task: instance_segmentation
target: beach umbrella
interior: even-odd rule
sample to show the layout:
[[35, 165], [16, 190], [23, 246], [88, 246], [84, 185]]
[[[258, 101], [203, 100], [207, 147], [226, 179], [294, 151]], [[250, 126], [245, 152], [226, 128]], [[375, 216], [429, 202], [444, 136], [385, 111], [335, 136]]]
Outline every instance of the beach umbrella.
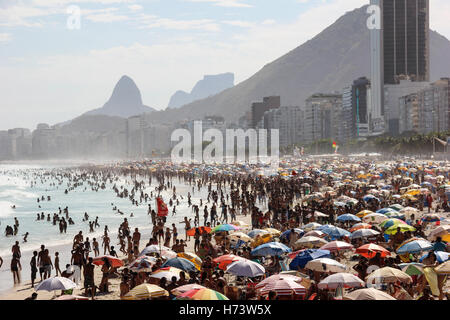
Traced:
[[354, 225], [353, 226], [350, 230], [350, 232], [352, 232], [362, 229], [370, 229], [373, 227], [369, 224], [365, 223], [358, 223]]
[[405, 219], [405, 215], [400, 213], [397, 211], [391, 211], [393, 212], [389, 212], [385, 213], [385, 216], [389, 218], [394, 218], [401, 219], [401, 220]]
[[155, 257], [144, 256], [140, 256], [142, 257], [139, 257], [128, 266], [131, 268], [137, 268], [141, 267], [150, 268], [154, 265], [156, 264], [157, 260]]
[[436, 273], [443, 275], [450, 275], [450, 261], [446, 261], [435, 268]]
[[83, 300], [89, 300], [89, 297], [80, 296], [76, 295], [61, 295], [61, 296], [53, 300], [62, 301], [66, 301]]
[[[292, 231], [292, 229], [290, 229], [288, 230], [283, 232], [280, 237], [282, 239], [289, 239], [289, 237]], [[293, 228], [294, 232], [299, 236], [302, 236], [306, 233], [301, 229], [297, 228]]]
[[377, 231], [370, 229], [361, 229], [353, 232], [350, 237], [353, 239], [362, 238], [375, 237], [379, 235], [381, 233]]
[[418, 276], [424, 274], [423, 267], [418, 264], [412, 264], [412, 263], [410, 264], [405, 265], [407, 266], [401, 267], [402, 271], [411, 276], [415, 276], [414, 275]]
[[248, 260], [248, 259], [238, 256], [231, 254], [226, 254], [228, 255], [223, 255], [213, 259], [213, 261], [214, 263], [219, 264], [219, 268], [222, 270], [226, 270], [227, 266], [233, 262], [241, 260]]
[[[159, 269], [152, 274], [151, 273], [150, 278], [160, 279], [165, 278], [169, 281], [171, 281], [172, 277], [176, 277], [177, 281], [180, 279], [180, 273], [184, 271], [175, 267], [165, 267]], [[185, 272], [185, 278], [189, 280], [189, 275]]]
[[358, 217], [356, 215], [350, 214], [344, 214], [340, 216], [335, 220], [342, 222], [352, 221], [353, 222], [361, 222], [362, 220]]
[[197, 269], [194, 263], [184, 258], [179, 257], [168, 260], [160, 267], [164, 268], [169, 267], [174, 267], [187, 272], [194, 271], [194, 273]]
[[99, 266], [103, 265], [104, 264], [104, 260], [105, 258], [108, 260], [112, 267], [117, 268], [115, 267], [120, 267], [124, 265], [123, 261], [120, 259], [112, 256], [106, 255], [105, 256], [101, 256], [93, 258], [93, 264]]
[[392, 219], [388, 219], [380, 223], [379, 226], [382, 228], [387, 229], [393, 226], [396, 226], [402, 224], [406, 224], [406, 222], [402, 220], [395, 218], [390, 218]]
[[346, 203], [338, 201], [335, 201], [334, 204], [335, 207], [345, 207], [346, 205]]
[[301, 277], [293, 276], [295, 275], [281, 274], [278, 274], [268, 277], [256, 285], [255, 288], [258, 290], [260, 290], [267, 286], [267, 285], [275, 283], [280, 280], [284, 279], [288, 279], [290, 280], [298, 283], [301, 284], [303, 280]]
[[310, 223], [309, 223], [302, 228], [306, 231], [306, 232], [317, 229], [318, 228], [322, 226], [321, 224], [314, 222]]
[[366, 278], [366, 282], [373, 284], [380, 282], [385, 283], [394, 283], [398, 281], [406, 283], [411, 283], [412, 279], [409, 275], [402, 271], [401, 270], [389, 267], [385, 267], [383, 268], [377, 269], [368, 276]]
[[352, 274], [348, 273], [344, 273], [340, 272], [329, 276], [322, 280], [318, 285], [318, 289], [328, 289], [328, 290], [340, 288], [358, 288], [365, 287], [365, 282], [358, 277]]
[[347, 294], [344, 296], [344, 300], [383, 300], [381, 301], [388, 300], [396, 300], [395, 298], [384, 292], [376, 289], [374, 288], [366, 288], [364, 289], [359, 289]]
[[444, 226], [440, 226], [430, 232], [429, 238], [432, 240], [434, 240], [438, 237], [442, 237], [449, 234], [450, 232], [450, 225], [442, 225]]
[[207, 288], [198, 284], [188, 284], [176, 288], [172, 290], [171, 291], [172, 294], [176, 296], [178, 296], [184, 293], [189, 291], [194, 290], [206, 289]]
[[411, 207], [406, 207], [402, 208], [399, 212], [402, 214], [406, 215], [410, 215], [412, 214], [417, 215], [419, 212], [419, 210], [415, 208]]
[[372, 213], [365, 216], [364, 215], [363, 221], [367, 223], [380, 223], [388, 219], [388, 217], [382, 214], [376, 213]]
[[417, 230], [413, 227], [409, 225], [405, 224], [398, 224], [400, 225], [396, 225], [392, 226], [385, 231], [385, 234], [392, 235], [396, 234], [398, 232], [398, 228], [400, 228], [400, 232], [402, 232], [403, 233], [408, 231], [413, 232]]
[[265, 268], [261, 265], [255, 262], [248, 260], [241, 260], [231, 263], [227, 268], [227, 272], [237, 276], [250, 277], [250, 278], [260, 276], [265, 274]]
[[252, 256], [279, 256], [286, 253], [292, 252], [292, 249], [285, 245], [279, 242], [271, 242], [259, 246], [252, 250], [251, 253]]
[[254, 229], [254, 230], [249, 231], [247, 235], [252, 238], [254, 238], [258, 235], [270, 234], [269, 233], [269, 232], [265, 230], [259, 229]]
[[392, 254], [386, 249], [376, 244], [371, 243], [362, 246], [356, 249], [354, 253], [359, 254], [366, 258], [370, 259], [376, 256], [376, 253], [380, 253], [383, 258]]
[[63, 291], [73, 289], [77, 287], [76, 283], [69, 279], [64, 277], [53, 277], [42, 281], [39, 285], [36, 286], [35, 290], [37, 291], [41, 291], [41, 290], [50, 292], [52, 291], [61, 290]]
[[364, 195], [363, 200], [367, 202], [375, 199], [378, 200], [380, 200], [374, 196], [370, 194], [365, 196]]
[[394, 204], [394, 205], [389, 206], [389, 208], [394, 210], [398, 212], [402, 210], [404, 207], [402, 205], [398, 204]]
[[317, 230], [313, 230], [311, 231], [310, 231], [304, 234], [303, 237], [312, 236], [322, 238], [326, 236], [327, 236], [327, 234], [321, 231]]
[[281, 235], [281, 231], [277, 230], [273, 228], [264, 228], [266, 229], [262, 229], [268, 232], [270, 234], [275, 237], [277, 237]]
[[331, 252], [336, 252], [348, 250], [352, 250], [354, 246], [346, 242], [340, 241], [333, 241], [331, 242], [330, 242], [319, 248], [322, 250], [328, 250]]
[[224, 232], [226, 232], [240, 230], [241, 228], [237, 226], [230, 224], [225, 224], [217, 226], [211, 230], [211, 233]]
[[320, 226], [319, 230], [325, 233], [330, 237], [333, 239], [345, 237], [349, 237], [351, 234], [350, 232], [346, 230], [335, 226], [329, 225], [325, 225], [321, 227]]
[[183, 293], [179, 295], [174, 299], [179, 300], [197, 300], [202, 301], [223, 300], [229, 300], [226, 296], [214, 290], [212, 290], [207, 288], [204, 288], [200, 289], [194, 289]]
[[300, 284], [290, 278], [286, 277], [268, 284], [261, 289], [260, 294], [264, 296], [269, 294], [269, 292], [274, 291], [279, 296], [291, 296], [294, 292], [294, 294], [303, 296], [306, 295], [306, 288]]
[[121, 298], [121, 300], [143, 300], [160, 297], [167, 296], [169, 296], [169, 292], [160, 287], [156, 285], [152, 284], [145, 283], [140, 285], [139, 285], [134, 288]]
[[238, 220], [239, 221], [235, 221], [231, 222], [231, 224], [239, 227], [244, 228], [242, 229], [248, 228], [251, 226], [245, 222]]
[[182, 253], [177, 253], [177, 256], [188, 260], [194, 264], [199, 271], [201, 268], [202, 262], [203, 262], [201, 258], [200, 258], [195, 254], [191, 252], [180, 252]]
[[437, 214], [425, 214], [422, 218], [421, 220], [429, 223], [441, 221], [441, 217]]
[[346, 266], [342, 264], [335, 260], [328, 258], [321, 258], [313, 260], [312, 260], [307, 263], [305, 267], [305, 268], [313, 271], [322, 272], [334, 272], [336, 273], [341, 272], [345, 272], [346, 270]]
[[416, 240], [412, 241], [400, 246], [397, 250], [397, 254], [401, 254], [400, 255], [408, 253], [412, 253], [414, 254], [419, 253], [425, 251], [429, 251], [433, 249], [433, 244], [423, 239], [419, 239], [421, 240]]
[[253, 239], [246, 234], [242, 232], [235, 232], [227, 236], [227, 238], [234, 241], [238, 241], [240, 240], [245, 242], [249, 242]]
[[372, 211], [368, 210], [363, 210], [359, 212], [358, 212], [356, 216], [360, 218], [363, 218], [368, 215], [373, 213]]
[[200, 226], [200, 227], [193, 228], [188, 230], [187, 233], [188, 236], [195, 236], [197, 230], [199, 231], [200, 235], [207, 234], [211, 233], [211, 228], [209, 227], [204, 226]]
[[[436, 258], [439, 263], [441, 263], [445, 262], [450, 259], [450, 253], [448, 252], [439, 251], [435, 251]], [[427, 253], [420, 257], [419, 261], [422, 262], [424, 259], [428, 257], [429, 253], [428, 251]]]
[[397, 211], [393, 209], [389, 208], [382, 208], [384, 209], [380, 209], [376, 211], [376, 213], [385, 214], [390, 212], [393, 213], [397, 213]]
[[160, 255], [169, 259], [175, 258], [177, 255], [177, 253], [176, 253], [169, 248], [164, 246], [151, 245], [147, 247], [139, 254], [139, 256], [143, 256], [148, 255], [154, 253], [160, 254]]
[[323, 239], [317, 237], [311, 236], [305, 236], [295, 242], [293, 248], [294, 246], [294, 250], [296, 250], [300, 248], [306, 248], [319, 247], [327, 243], [329, 243]]

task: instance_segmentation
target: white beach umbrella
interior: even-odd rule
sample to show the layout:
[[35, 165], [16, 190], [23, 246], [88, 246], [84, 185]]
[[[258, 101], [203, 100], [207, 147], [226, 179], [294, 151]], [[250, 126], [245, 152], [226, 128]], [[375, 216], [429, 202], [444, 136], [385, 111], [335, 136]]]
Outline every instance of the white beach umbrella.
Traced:
[[335, 272], [337, 273], [346, 271], [346, 266], [342, 264], [335, 260], [327, 258], [320, 258], [318, 259], [312, 260], [307, 263], [305, 267], [307, 269], [320, 272]]
[[318, 289], [335, 289], [339, 287], [346, 288], [365, 287], [365, 282], [358, 277], [352, 274], [348, 273], [337, 273], [327, 277], [321, 281], [318, 285]]
[[255, 277], [260, 276], [265, 274], [265, 268], [261, 265], [257, 263], [250, 260], [239, 260], [241, 261], [236, 261], [232, 263], [227, 267], [227, 271], [237, 276], [251, 277]]
[[69, 279], [64, 277], [52, 277], [54, 278], [50, 278], [43, 281], [37, 286], [35, 290], [37, 291], [41, 291], [42, 290], [51, 292], [52, 291], [61, 290], [63, 291], [73, 289], [77, 287], [76, 283], [75, 283]]

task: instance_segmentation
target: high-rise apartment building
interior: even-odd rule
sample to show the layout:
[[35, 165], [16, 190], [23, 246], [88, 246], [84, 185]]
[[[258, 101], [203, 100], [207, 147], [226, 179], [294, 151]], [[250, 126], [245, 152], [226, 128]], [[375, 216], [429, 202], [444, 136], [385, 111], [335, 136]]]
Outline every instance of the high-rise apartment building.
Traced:
[[380, 4], [383, 13], [382, 22], [383, 27], [382, 31], [383, 35], [384, 83], [387, 84], [394, 84], [398, 83], [400, 79], [408, 78], [414, 81], [429, 81], [430, 66], [429, 43], [429, 0], [382, 0]]

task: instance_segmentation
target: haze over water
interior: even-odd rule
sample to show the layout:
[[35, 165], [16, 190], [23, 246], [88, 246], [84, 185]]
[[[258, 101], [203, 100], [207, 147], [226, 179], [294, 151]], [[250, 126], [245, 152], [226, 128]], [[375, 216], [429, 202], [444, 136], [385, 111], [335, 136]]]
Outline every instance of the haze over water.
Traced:
[[[64, 179], [60, 186], [55, 179], [49, 179], [42, 184], [40, 180], [36, 179], [36, 185], [31, 186], [32, 172], [44, 173], [45, 171], [58, 168], [57, 166], [46, 165], [42, 166], [38, 165], [9, 164], [0, 166], [0, 255], [5, 262], [0, 270], [0, 292], [10, 289], [13, 285], [12, 276], [10, 269], [11, 248], [15, 241], [19, 241], [22, 253], [22, 283], [28, 283], [30, 279], [29, 264], [33, 250], [39, 250], [41, 244], [45, 244], [49, 248], [51, 257], [53, 262], [56, 245], [60, 255], [60, 266], [63, 271], [66, 264], [70, 263], [70, 257], [69, 253], [75, 234], [82, 230], [84, 237], [97, 238], [101, 246], [101, 237], [106, 224], [111, 232], [111, 243], [118, 252], [119, 247], [116, 235], [119, 226], [126, 217], [132, 229], [139, 227], [144, 242], [148, 241], [152, 229], [151, 218], [147, 213], [149, 204], [155, 210], [155, 202], [154, 198], [137, 206], [133, 206], [128, 198], [118, 198], [112, 188], [114, 183], [107, 182], [104, 190], [93, 191], [87, 182], [66, 194], [64, 192], [67, 187], [68, 179]], [[198, 204], [201, 196], [205, 201], [208, 189], [204, 188], [199, 192], [192, 193], [192, 187], [174, 179], [173, 183], [176, 188], [177, 193], [183, 196], [175, 216], [171, 216], [173, 207], [169, 207], [169, 215], [167, 219], [167, 226], [176, 223], [180, 237], [184, 237], [184, 225], [179, 223], [185, 215], [193, 218], [192, 208], [187, 205], [187, 193], [191, 192], [193, 204]], [[59, 213], [59, 206], [63, 210], [67, 205], [69, 209], [69, 215], [74, 221], [75, 225], [68, 224], [67, 234], [60, 234], [59, 226], [52, 223], [53, 213]], [[14, 217], [18, 218], [20, 224], [17, 236], [5, 237], [5, 229], [7, 225], [14, 226]], [[95, 229], [95, 233], [89, 233], [89, 223], [82, 221], [85, 211], [89, 216], [89, 220], [93, 221], [98, 215], [100, 227]], [[118, 188], [122, 185], [129, 190], [132, 188], [130, 177], [115, 182]], [[172, 190], [160, 192], [166, 204], [172, 195]], [[148, 179], [145, 192], [149, 194], [157, 186], [157, 182], [153, 178], [152, 187], [148, 188]], [[45, 220], [37, 221], [37, 213], [45, 213]], [[112, 210], [112, 203], [125, 214], [122, 215]], [[23, 243], [23, 235], [29, 231], [28, 242]], [[45, 196], [45, 201], [37, 202], [37, 198]], [[49, 213], [52, 221], [46, 221]], [[47, 196], [51, 196], [51, 201], [47, 201]], [[16, 209], [11, 209], [12, 205], [16, 205]], [[129, 217], [132, 211], [135, 217]], [[52, 269], [52, 276], [56, 275]], [[66, 167], [62, 165], [59, 168]]]

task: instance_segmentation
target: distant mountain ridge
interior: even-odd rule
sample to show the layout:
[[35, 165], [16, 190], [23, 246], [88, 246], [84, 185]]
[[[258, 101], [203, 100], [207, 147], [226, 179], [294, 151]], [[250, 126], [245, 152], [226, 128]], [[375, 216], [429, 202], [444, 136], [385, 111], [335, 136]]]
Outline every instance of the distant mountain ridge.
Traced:
[[83, 116], [96, 115], [102, 115], [125, 118], [155, 111], [153, 108], [143, 105], [141, 93], [134, 81], [129, 76], [123, 75], [116, 85], [110, 98], [103, 107], [86, 112]]
[[221, 92], [226, 89], [230, 88], [234, 86], [234, 73], [223, 73], [225, 74], [211, 75], [205, 75], [202, 80], [198, 81], [190, 93], [180, 90], [178, 91], [171, 97], [167, 108], [171, 108], [175, 109], [183, 106], [197, 100], [203, 99]]
[[[370, 78], [370, 36], [366, 23], [368, 16], [366, 12], [366, 5], [345, 14], [315, 37], [265, 66], [253, 76], [231, 88], [211, 97], [196, 101], [175, 110], [171, 109], [154, 112], [151, 120], [156, 123], [171, 123], [182, 120], [192, 120], [201, 118], [206, 115], [215, 115], [222, 116], [228, 121], [236, 121], [249, 110], [252, 102], [262, 100], [264, 96], [277, 95], [281, 96], [282, 105], [302, 106], [307, 98], [313, 93], [340, 91], [362, 75]], [[434, 81], [444, 76], [450, 76], [450, 41], [436, 32], [430, 30], [431, 81]]]

